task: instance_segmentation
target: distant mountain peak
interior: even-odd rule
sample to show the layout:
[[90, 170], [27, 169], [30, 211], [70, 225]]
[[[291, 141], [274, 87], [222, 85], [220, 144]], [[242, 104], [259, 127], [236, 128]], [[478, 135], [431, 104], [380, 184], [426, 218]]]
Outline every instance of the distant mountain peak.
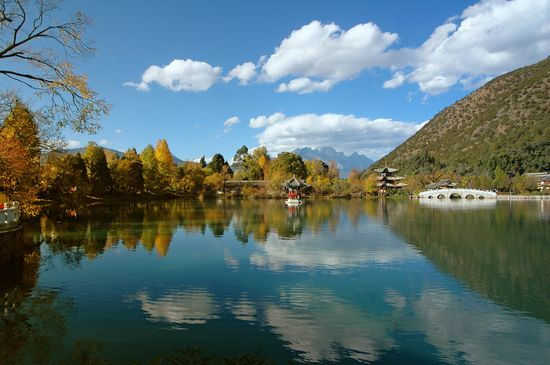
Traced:
[[369, 167], [373, 162], [373, 160], [364, 155], [360, 154], [355, 151], [350, 154], [349, 156], [342, 152], [337, 151], [332, 147], [322, 147], [318, 148], [310, 147], [304, 147], [302, 148], [296, 149], [292, 152], [302, 156], [302, 158], [306, 160], [319, 159], [328, 164], [331, 161], [335, 161], [339, 168], [341, 177], [346, 177], [354, 168], [360, 171]]

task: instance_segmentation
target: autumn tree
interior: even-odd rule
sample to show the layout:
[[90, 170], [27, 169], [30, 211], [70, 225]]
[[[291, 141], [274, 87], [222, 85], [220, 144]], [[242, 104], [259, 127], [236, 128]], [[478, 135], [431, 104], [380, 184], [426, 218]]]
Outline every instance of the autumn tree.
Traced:
[[53, 127], [59, 130], [68, 126], [78, 132], [95, 132], [99, 127], [99, 119], [108, 113], [110, 106], [89, 87], [87, 76], [75, 72], [72, 61], [90, 56], [96, 52], [84, 36], [85, 30], [91, 21], [80, 11], [64, 21], [54, 20], [59, 12], [59, 0], [37, 0], [33, 1], [17, 0], [0, 0], [0, 77], [16, 82], [28, 88], [45, 101], [43, 112], [47, 120], [53, 123]]
[[103, 194], [109, 191], [112, 185], [112, 178], [108, 166], [106, 156], [103, 149], [92, 142], [90, 142], [87, 147], [84, 155], [84, 159], [86, 163], [88, 177], [91, 187], [91, 192], [94, 194]]
[[114, 161], [111, 170], [113, 178], [113, 184], [116, 191], [123, 194], [134, 195], [142, 191], [144, 187], [143, 168], [142, 161], [134, 148], [128, 150], [122, 157], [123, 158]]
[[164, 139], [162, 139], [157, 142], [155, 149], [155, 157], [158, 163], [158, 170], [159, 174], [158, 179], [158, 188], [161, 190], [165, 190], [169, 188], [172, 178], [175, 172], [175, 166], [173, 161], [173, 157], [168, 145], [167, 141]]
[[41, 195], [46, 198], [69, 204], [71, 206], [78, 206], [84, 203], [86, 196], [90, 190], [85, 161], [79, 153], [75, 155], [68, 154], [50, 153], [46, 162], [41, 169]]
[[144, 190], [150, 193], [157, 192], [159, 188], [158, 180], [160, 175], [157, 160], [155, 156], [155, 150], [151, 145], [147, 145], [143, 150], [140, 155], [141, 160], [143, 168]]
[[0, 126], [0, 142], [1, 146], [0, 157], [0, 189], [12, 200], [18, 201], [22, 206], [24, 213], [33, 215], [36, 211], [33, 203], [37, 196], [38, 190], [38, 183], [40, 167], [40, 142], [38, 134], [38, 129], [33, 115], [26, 106], [17, 100], [11, 109], [10, 112]]

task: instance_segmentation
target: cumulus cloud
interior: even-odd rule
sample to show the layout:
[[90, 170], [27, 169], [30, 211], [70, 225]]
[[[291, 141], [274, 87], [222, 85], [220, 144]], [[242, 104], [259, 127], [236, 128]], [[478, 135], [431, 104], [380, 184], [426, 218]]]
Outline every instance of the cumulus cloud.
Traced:
[[105, 146], [109, 145], [110, 143], [109, 141], [105, 139], [101, 139], [99, 142], [100, 145]]
[[407, 60], [407, 64], [402, 66], [406, 73], [397, 72], [392, 79], [385, 82], [384, 87], [397, 87], [405, 81], [418, 84], [420, 90], [428, 94], [438, 94], [446, 91], [458, 82], [468, 88], [479, 86], [496, 76], [522, 66], [533, 63], [549, 55], [550, 49], [550, 1], [546, 0], [484, 0], [465, 9], [460, 17], [451, 19], [446, 23], [436, 28], [430, 37], [417, 49], [402, 49], [394, 52], [395, 59]]
[[277, 112], [269, 116], [262, 115], [255, 118], [251, 118], [250, 121], [249, 126], [252, 128], [262, 128], [276, 123], [281, 120], [285, 119], [285, 115], [282, 113]]
[[296, 92], [300, 94], [311, 93], [311, 92], [320, 91], [326, 92], [334, 85], [334, 81], [329, 80], [319, 81], [314, 81], [308, 78], [298, 78], [294, 79], [287, 83], [281, 83], [277, 89], [277, 92]]
[[353, 115], [333, 114], [304, 114], [288, 117], [281, 113], [277, 113], [268, 117], [260, 116], [250, 120], [250, 126], [255, 128], [266, 127], [257, 137], [259, 144], [267, 147], [272, 154], [284, 151], [289, 151], [306, 146], [317, 148], [326, 147], [332, 147], [345, 153], [360, 152], [372, 158], [379, 158], [386, 154], [421, 128], [425, 123], [408, 123], [385, 118], [371, 120], [363, 117], [357, 117]]
[[282, 41], [273, 54], [269, 56], [261, 68], [261, 80], [268, 82], [273, 82], [288, 76], [300, 76], [287, 84], [283, 83], [279, 87], [278, 92], [291, 91], [302, 93], [328, 90], [337, 82], [352, 78], [366, 68], [385, 65], [388, 47], [398, 39], [397, 34], [382, 32], [374, 23], [359, 24], [347, 30], [342, 29], [334, 23], [324, 24], [316, 20], [294, 31]]
[[405, 80], [405, 75], [401, 72], [396, 72], [391, 79], [384, 82], [383, 87], [392, 89], [401, 86]]
[[240, 123], [240, 119], [236, 116], [235, 116], [228, 118], [224, 123], [224, 132], [226, 133], [230, 131], [232, 126], [237, 124]]
[[172, 91], [189, 91], [198, 92], [208, 90], [219, 78], [222, 70], [221, 67], [213, 67], [209, 64], [205, 62], [188, 59], [184, 60], [176, 59], [167, 65], [162, 67], [155, 65], [150, 66], [143, 74], [141, 82], [137, 83], [131, 82], [127, 82], [122, 85], [133, 87], [140, 91], [150, 91], [150, 83], [156, 83]]
[[251, 62], [245, 62], [245, 63], [238, 65], [231, 70], [223, 79], [226, 83], [236, 78], [239, 80], [239, 84], [243, 85], [247, 85], [256, 75], [256, 65]]
[[120, 134], [124, 131], [122, 129], [118, 129], [116, 130], [115, 131], [116, 134]]

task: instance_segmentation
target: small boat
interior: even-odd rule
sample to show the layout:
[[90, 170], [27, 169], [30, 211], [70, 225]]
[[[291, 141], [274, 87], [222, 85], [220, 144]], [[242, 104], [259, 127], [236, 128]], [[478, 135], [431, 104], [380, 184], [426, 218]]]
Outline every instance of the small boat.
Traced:
[[297, 191], [293, 190], [290, 190], [288, 194], [288, 198], [285, 200], [285, 204], [288, 206], [298, 206], [302, 204], [303, 204], [303, 200], [301, 200], [299, 195], [298, 195]]

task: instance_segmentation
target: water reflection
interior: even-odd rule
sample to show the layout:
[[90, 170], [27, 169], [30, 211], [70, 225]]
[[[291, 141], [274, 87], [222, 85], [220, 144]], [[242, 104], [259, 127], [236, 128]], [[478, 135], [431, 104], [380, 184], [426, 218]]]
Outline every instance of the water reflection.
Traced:
[[419, 205], [432, 208], [449, 209], [491, 209], [496, 208], [497, 203], [497, 199], [419, 199]]
[[177, 325], [185, 324], [190, 325], [199, 324], [203, 324], [212, 319], [218, 318], [216, 314], [218, 308], [214, 301], [214, 297], [206, 290], [202, 288], [193, 288], [195, 289], [177, 290], [172, 290], [154, 299], [145, 291], [139, 292], [134, 296], [129, 298], [129, 301], [134, 301], [139, 303], [148, 320], [155, 322], [165, 322]]
[[550, 246], [550, 225], [539, 217], [538, 202], [498, 203], [498, 209], [462, 212], [453, 210], [443, 211], [433, 211], [417, 204], [400, 204], [399, 209], [392, 209], [389, 218], [389, 227], [417, 248], [441, 270], [451, 274], [482, 294], [504, 305], [523, 311], [550, 322], [550, 292], [548, 288], [548, 279], [550, 275]]
[[[33, 239], [43, 241], [42, 255], [24, 270], [7, 269], [4, 282], [0, 274], [0, 295], [16, 288], [15, 311], [29, 318], [43, 312], [59, 323], [58, 342], [64, 337], [66, 325], [74, 331], [88, 331], [114, 343], [131, 333], [139, 343], [120, 344], [111, 354], [134, 353], [136, 359], [145, 358], [162, 346], [195, 345], [197, 341], [213, 351], [251, 351], [264, 346], [281, 360], [293, 358], [305, 362], [404, 362], [414, 355], [418, 362], [541, 363], [550, 356], [550, 294], [546, 286], [550, 271], [550, 226], [546, 217], [550, 202], [498, 202], [489, 209], [434, 209], [417, 201], [377, 201], [342, 200], [338, 201], [309, 201], [302, 207], [288, 210], [281, 201], [164, 202], [94, 207], [69, 220], [53, 211], [45, 212], [36, 226], [26, 227]], [[77, 321], [67, 323], [65, 309], [48, 303], [49, 311], [32, 304], [41, 290], [62, 290], [82, 308]], [[26, 333], [21, 320], [17, 332], [0, 332], [0, 357], [17, 338], [24, 338], [7, 359], [19, 359], [33, 342], [34, 330]], [[229, 350], [212, 339], [219, 335], [232, 342]], [[124, 328], [116, 329], [107, 325], [123, 317]], [[52, 307], [64, 315], [56, 317]]]
[[468, 298], [460, 297], [444, 289], [427, 289], [422, 291], [420, 297], [413, 305], [418, 328], [426, 335], [429, 342], [436, 347], [444, 361], [451, 363], [502, 364], [518, 363], [543, 364], [550, 358], [550, 328], [541, 326], [540, 322], [532, 319], [520, 318], [493, 305], [479, 306], [472, 306]]
[[369, 316], [353, 305], [338, 298], [328, 289], [297, 287], [281, 288], [279, 300], [275, 303], [269, 304], [265, 310], [265, 320], [282, 339], [287, 342], [289, 348], [299, 353], [303, 360], [307, 362], [332, 361], [336, 362], [343, 360], [343, 355], [360, 361], [371, 362], [377, 360], [382, 351], [388, 351], [396, 345], [393, 339], [388, 335], [390, 322], [385, 321], [380, 317]]

